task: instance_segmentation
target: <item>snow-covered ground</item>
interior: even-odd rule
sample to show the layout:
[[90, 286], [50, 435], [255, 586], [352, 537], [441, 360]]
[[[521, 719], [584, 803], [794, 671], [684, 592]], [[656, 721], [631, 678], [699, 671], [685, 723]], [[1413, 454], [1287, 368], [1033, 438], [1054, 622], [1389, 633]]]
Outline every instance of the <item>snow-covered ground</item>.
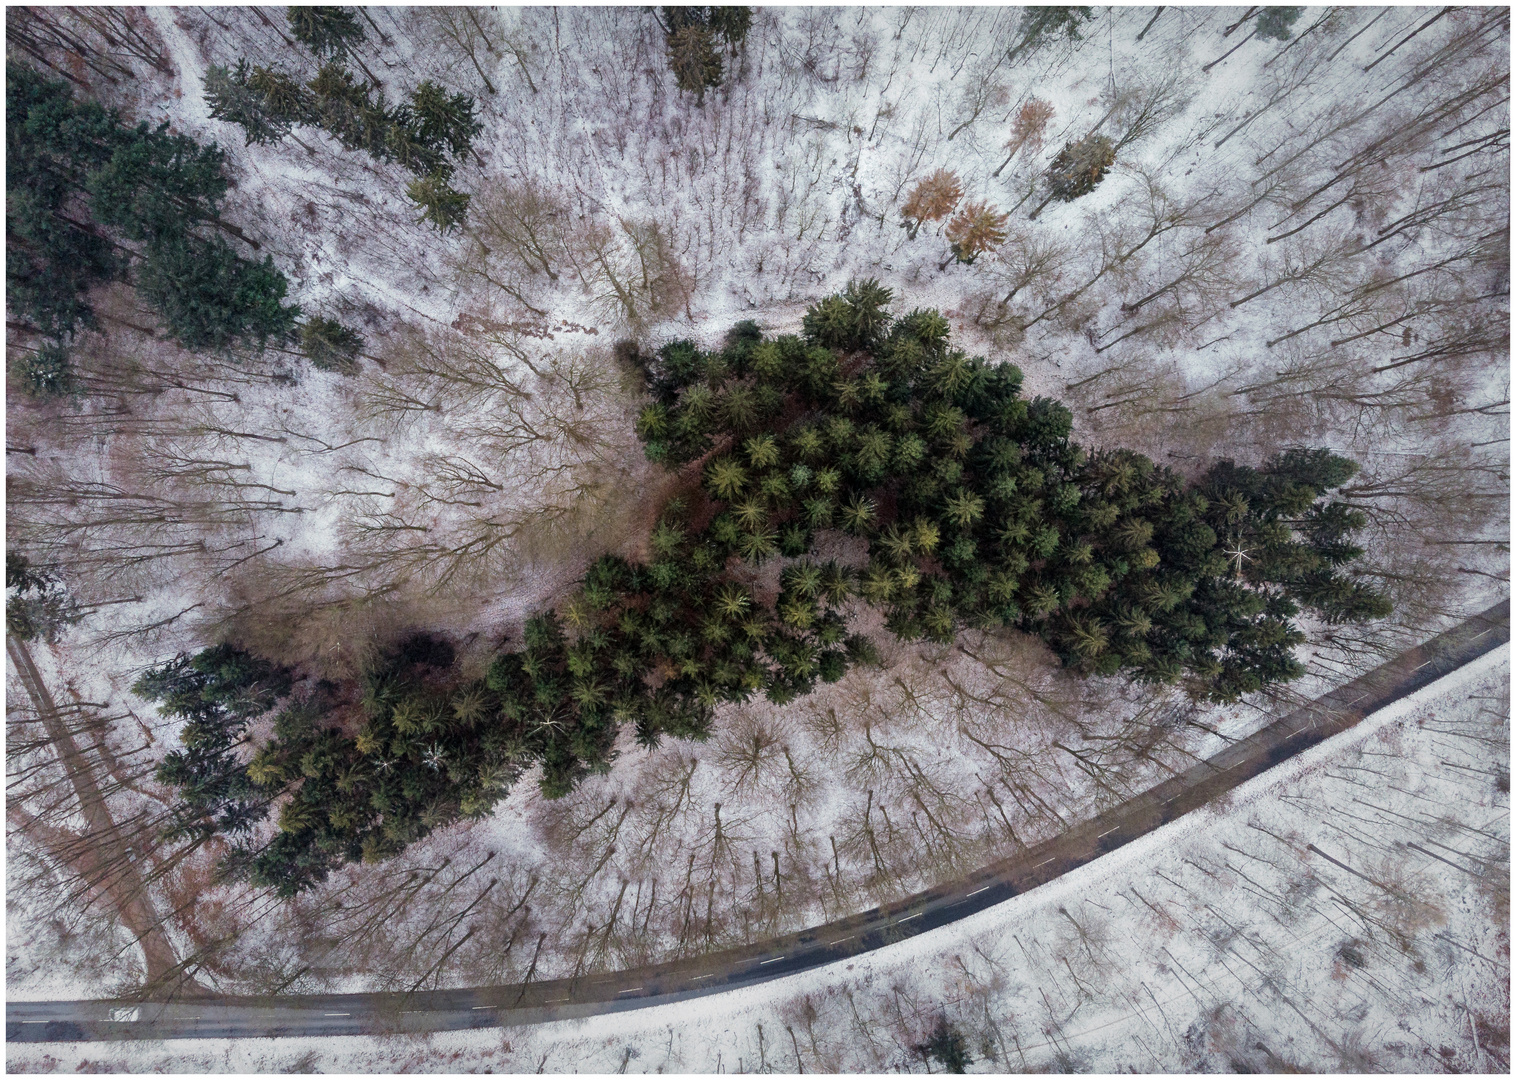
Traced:
[[6, 1063], [12, 1070], [584, 1072], [878, 1072], [924, 1068], [910, 1051], [942, 1016], [963, 1034], [978, 1071], [1285, 1071], [1504, 1072], [1509, 1070], [1509, 646], [1505, 646], [1206, 807], [1048, 885], [957, 923], [844, 963], [738, 992], [585, 1020], [420, 1037], [9, 1046]]
[[[591, 557], [633, 543], [659, 480], [629, 433], [638, 393], [610, 357], [616, 338], [717, 340], [737, 318], [793, 331], [806, 304], [866, 274], [896, 290], [900, 307], [941, 306], [966, 346], [1023, 367], [1029, 390], [1069, 401], [1080, 442], [1133, 446], [1188, 474], [1225, 455], [1252, 462], [1285, 445], [1331, 445], [1366, 464], [1352, 497], [1371, 511], [1368, 563], [1396, 596], [1397, 617], [1364, 637], [1313, 625], [1305, 694], [1314, 694], [1505, 593], [1508, 376], [1503, 244], [1487, 237], [1508, 221], [1508, 154], [1497, 141], [1456, 168], [1437, 164], [1508, 124], [1508, 32], [1480, 8], [1307, 9], [1287, 45], [1255, 37], [1207, 70], [1249, 32], [1241, 8], [1167, 8], [1147, 30], [1154, 8], [1101, 8], [1083, 36], [1008, 61], [1020, 8], [760, 9], [733, 77], [700, 108], [674, 90], [650, 16], [636, 8], [479, 9], [495, 45], [477, 54], [498, 93], [486, 90], [433, 11], [372, 9], [387, 40], [363, 53], [394, 99], [428, 76], [476, 94], [486, 130], [457, 180], [483, 207], [530, 186], [562, 200], [579, 241], [622, 220], [658, 224], [694, 285], [684, 308], [631, 326], [568, 269], [553, 283], [416, 224], [398, 167], [379, 166], [306, 128], [296, 144], [244, 148], [237, 128], [210, 119], [200, 89], [209, 63], [302, 61], [250, 8], [149, 8], [177, 75], [144, 77], [106, 91], [130, 113], [226, 146], [235, 181], [227, 212], [273, 255], [305, 309], [349, 321], [369, 338], [362, 374], [345, 380], [281, 355], [221, 366], [124, 333], [84, 345], [81, 364], [93, 378], [158, 388], [41, 410], [11, 407], [9, 441], [39, 449], [11, 460], [10, 539], [68, 567], [70, 585], [100, 609], [39, 661], [50, 683], [124, 716], [107, 737], [118, 754], [149, 763], [178, 737], [126, 690], [142, 667], [224, 637], [336, 677], [352, 673], [378, 641], [417, 625], [450, 633], [475, 664], [536, 605], [561, 599]], [[862, 672], [791, 707], [724, 709], [712, 744], [625, 750], [615, 772], [550, 805], [525, 781], [487, 822], [445, 830], [379, 871], [355, 867], [309, 901], [281, 906], [209, 883], [202, 863], [167, 880], [161, 905], [192, 912], [174, 938], [188, 953], [229, 934], [204, 976], [223, 989], [372, 989], [415, 981], [467, 925], [450, 920], [497, 880], [477, 910], [486, 928], [432, 977], [448, 985], [519, 978], [544, 932], [541, 972], [611, 967], [797, 926], [921, 887], [1016, 841], [1031, 843], [1256, 725], [1267, 702], [1200, 712], [1057, 674], [1035, 642], [964, 637], [965, 651], [892, 647], [886, 671]], [[32, 997], [103, 994], [135, 977], [133, 949], [96, 916], [55, 915], [45, 898], [11, 896], [8, 989]], [[897, 214], [911, 181], [939, 167], [957, 171], [968, 194], [1012, 212], [1006, 245], [969, 266], [948, 264], [940, 227], [908, 239]], [[1025, 195], [1055, 152], [1095, 127], [1126, 144], [1094, 193], [1031, 218]], [[356, 933], [355, 905], [409, 871], [436, 872], [377, 937]], [[1003, 160], [1012, 117], [1033, 96], [1055, 110], [1043, 146]], [[718, 940], [689, 939], [681, 888], [715, 897]], [[166, 795], [141, 775], [110, 796], [122, 821]], [[1165, 738], [1149, 759], [1110, 740], [1157, 721]], [[1453, 350], [1375, 375], [1373, 367], [1453, 341]], [[864, 824], [885, 841], [887, 873], [871, 859]], [[514, 272], [519, 303], [484, 281]], [[751, 1058], [741, 1031], [721, 1061]], [[714, 803], [722, 803], [724, 850], [713, 840]], [[766, 874], [779, 852], [783, 899]]]

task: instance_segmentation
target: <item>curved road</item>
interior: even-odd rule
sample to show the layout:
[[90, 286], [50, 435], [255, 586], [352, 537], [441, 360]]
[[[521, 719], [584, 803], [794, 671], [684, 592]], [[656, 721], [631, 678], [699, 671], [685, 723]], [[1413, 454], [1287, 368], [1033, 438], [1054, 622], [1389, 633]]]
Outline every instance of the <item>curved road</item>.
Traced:
[[952, 922], [1037, 887], [1194, 810], [1246, 780], [1352, 726], [1371, 714], [1510, 640], [1508, 599], [1291, 713], [1125, 803], [1017, 855], [980, 869], [969, 877], [851, 917], [764, 942], [696, 958], [570, 980], [412, 993], [286, 996], [267, 998], [222, 996], [161, 1002], [100, 1001], [8, 1002], [7, 1042], [340, 1035], [433, 1031], [543, 1022], [665, 1003], [765, 981], [831, 963]]

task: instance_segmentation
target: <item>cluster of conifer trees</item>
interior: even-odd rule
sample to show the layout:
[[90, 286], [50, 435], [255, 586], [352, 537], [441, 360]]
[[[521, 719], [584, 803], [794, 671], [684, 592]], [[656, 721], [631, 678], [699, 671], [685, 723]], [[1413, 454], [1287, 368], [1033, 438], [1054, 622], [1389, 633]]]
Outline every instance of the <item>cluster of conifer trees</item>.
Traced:
[[321, 64], [312, 79], [302, 79], [277, 66], [251, 66], [243, 59], [233, 68], [213, 64], [206, 77], [206, 99], [213, 117], [239, 124], [249, 145], [282, 141], [297, 126], [313, 126], [329, 132], [347, 150], [363, 150], [376, 160], [401, 164], [417, 177], [407, 188], [408, 196], [422, 212], [422, 219], [447, 233], [464, 221], [471, 196], [450, 186], [456, 163], [471, 151], [473, 139], [481, 130], [471, 95], [450, 91], [427, 79], [410, 91], [406, 102], [391, 108], [376, 78], [360, 79], [345, 65], [366, 34], [351, 11], [340, 7], [292, 7], [287, 10], [290, 30]]
[[66, 81], [47, 77], [20, 63], [7, 63], [7, 301], [11, 316], [38, 333], [45, 344], [27, 355], [16, 375], [23, 390], [39, 396], [68, 393], [74, 388], [67, 350], [77, 331], [98, 325], [87, 292], [111, 280], [133, 280], [140, 297], [160, 316], [170, 336], [194, 352], [262, 348], [269, 343], [296, 339], [319, 366], [350, 367], [362, 338], [333, 321], [317, 318], [300, 322], [300, 307], [284, 303], [289, 283], [268, 256], [260, 262], [237, 253], [227, 235], [256, 249], [257, 243], [220, 215], [227, 188], [223, 150], [168, 131], [168, 125], [125, 124], [116, 110], [74, 97]]
[[[651, 537], [647, 563], [605, 556], [592, 565], [573, 604], [529, 619], [520, 648], [496, 655], [483, 679], [459, 684], [446, 643], [414, 637], [366, 674], [359, 721], [329, 686], [292, 700], [276, 718], [273, 735], [243, 768], [227, 750], [246, 725], [239, 705], [207, 718], [178, 706], [174, 679], [211, 669], [232, 676], [211, 697], [260, 702], [275, 676], [249, 658], [232, 664], [225, 646], [149, 673], [138, 689], [191, 719], [183, 755], [167, 762], [162, 778], [185, 787], [185, 815], [207, 829], [250, 833], [254, 807], [289, 793], [271, 844], [235, 847], [226, 866], [290, 896], [345, 860], [382, 860], [443, 823], [487, 813], [525, 769], [540, 763], [543, 792], [563, 796], [586, 774], [610, 769], [618, 731], [630, 724], [641, 744], [709, 735], [715, 706], [762, 694], [780, 706], [878, 655], [872, 642], [847, 628], [854, 599], [885, 610], [888, 628], [902, 639], [950, 642], [962, 628], [1014, 627], [1043, 637], [1066, 664], [1082, 672], [1185, 685], [1194, 697], [1223, 703], [1303, 672], [1291, 649], [1305, 639], [1292, 620], [1304, 607], [1328, 623], [1385, 616], [1389, 601], [1344, 570], [1361, 552], [1351, 537], [1365, 522], [1360, 512], [1324, 496], [1355, 473], [1355, 464], [1322, 450], [1286, 451], [1258, 469], [1221, 461], [1192, 484], [1130, 450], [1087, 451], [1070, 441], [1071, 413], [1054, 400], [1021, 397], [1021, 372], [953, 349], [946, 319], [930, 309], [891, 319], [889, 290], [867, 280], [810, 308], [801, 335], [767, 339], [751, 321], [736, 326], [718, 351], [674, 341], [645, 363], [653, 399], [636, 420], [649, 459], [671, 466], [703, 460], [700, 489], [667, 505]], [[809, 557], [820, 530], [840, 530], [867, 543], [861, 567]], [[777, 590], [763, 586], [758, 567], [782, 557]]]
[[725, 79], [725, 65], [717, 44], [719, 38], [734, 59], [751, 26], [752, 10], [745, 6], [697, 6], [663, 7], [660, 16], [654, 8], [654, 14], [664, 32], [668, 64], [680, 90], [697, 93], [697, 104], [703, 104], [705, 89], [719, 87]]

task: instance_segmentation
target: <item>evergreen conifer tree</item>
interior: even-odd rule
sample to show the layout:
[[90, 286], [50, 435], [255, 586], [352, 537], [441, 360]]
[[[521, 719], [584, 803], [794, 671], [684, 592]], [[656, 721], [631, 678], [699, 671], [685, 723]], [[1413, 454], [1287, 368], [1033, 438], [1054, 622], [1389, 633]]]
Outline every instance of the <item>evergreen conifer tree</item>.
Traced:
[[924, 1059], [934, 1060], [949, 1073], [962, 1074], [973, 1061], [961, 1032], [944, 1017], [939, 1018], [927, 1040], [912, 1047], [913, 1051]]
[[1255, 24], [1255, 32], [1260, 37], [1283, 42], [1289, 40], [1291, 28], [1304, 11], [1304, 7], [1268, 6], [1258, 15]]
[[250, 90], [263, 96], [263, 108], [271, 121], [280, 125], [315, 123], [317, 114], [315, 97], [309, 88], [280, 68], [265, 66], [254, 66], [248, 76], [247, 84]]
[[751, 9], [747, 7], [689, 6], [685, 7], [663, 7], [659, 21], [664, 30], [668, 62], [680, 90], [697, 93], [697, 104], [703, 104], [705, 89], [721, 86], [725, 74], [723, 61], [716, 47], [717, 38], [723, 40], [734, 58], [744, 42], [751, 25]]
[[1106, 170], [1115, 162], [1115, 149], [1109, 138], [1094, 132], [1075, 143], [1067, 143], [1050, 164], [1045, 174], [1048, 195], [1031, 215], [1034, 219], [1048, 203], [1055, 199], [1065, 202], [1070, 202], [1091, 191], [1103, 180]]
[[752, 8], [745, 6], [714, 6], [710, 8], [709, 23], [711, 29], [725, 40], [732, 56], [736, 56], [750, 29], [752, 20]]
[[206, 98], [212, 118], [235, 123], [243, 129], [247, 146], [277, 143], [289, 134], [294, 117], [300, 111], [298, 107], [275, 107], [267, 91], [250, 84], [251, 74], [246, 60], [239, 60], [234, 70], [222, 65], [210, 65], [205, 78]]
[[1094, 18], [1090, 7], [1068, 6], [1030, 6], [1025, 9], [1019, 28], [1020, 40], [1007, 54], [1007, 60], [1013, 60], [1023, 52], [1036, 49], [1060, 33], [1068, 40], [1080, 41], [1080, 26]]
[[669, 67], [680, 90], [697, 94], [697, 105], [703, 105], [705, 90], [721, 86], [724, 74], [721, 58], [715, 47], [715, 33], [705, 26], [691, 24], [683, 27], [667, 36], [666, 47]]
[[1059, 200], [1069, 202], [1092, 190], [1103, 179], [1105, 171], [1115, 161], [1115, 154], [1109, 139], [1093, 133], [1076, 143], [1068, 144], [1054, 159], [1047, 174], [1050, 191]]
[[168, 135], [166, 122], [151, 132], [144, 123], [118, 144], [108, 160], [89, 174], [84, 185], [91, 198], [91, 211], [96, 220], [115, 227], [129, 240], [157, 243], [181, 236], [197, 224], [221, 222], [217, 209], [230, 184], [223, 173], [225, 153], [213, 145], [202, 147], [186, 136]]
[[62, 583], [49, 571], [33, 566], [23, 555], [7, 551], [6, 556], [6, 631], [22, 641], [37, 640], [54, 642], [65, 627], [79, 622], [82, 616], [77, 606]]
[[456, 159], [460, 159], [470, 151], [474, 137], [482, 130], [482, 126], [475, 116], [475, 103], [472, 96], [460, 92], [449, 94], [446, 89], [429, 80], [425, 80], [412, 91], [410, 97], [410, 117], [416, 129], [418, 137], [425, 145], [445, 150]]
[[412, 181], [407, 188], [407, 195], [415, 205], [423, 211], [418, 221], [427, 221], [444, 234], [461, 225], [466, 216], [471, 196], [453, 189], [442, 172], [436, 172]]
[[317, 57], [324, 60], [346, 58], [354, 46], [363, 41], [365, 34], [357, 19], [346, 8], [335, 6], [292, 6], [287, 9], [287, 19], [291, 33]]
[[301, 311], [297, 306], [286, 306], [287, 281], [267, 256], [261, 264], [242, 259], [219, 237], [207, 239], [184, 233], [152, 244], [138, 272], [138, 287], [144, 299], [160, 314], [171, 334], [187, 349], [221, 351], [236, 347], [263, 348], [270, 340], [285, 340], [295, 328]]
[[21, 391], [30, 397], [40, 399], [68, 396], [76, 391], [76, 383], [67, 350], [61, 341], [46, 341], [29, 353], [18, 346], [18, 356], [12, 361], [12, 370]]
[[388, 135], [394, 119], [385, 104], [382, 89], [376, 99], [370, 84], [357, 80], [352, 73], [333, 60], [328, 60], [307, 85], [313, 97], [313, 119], [337, 139], [347, 149], [364, 150], [377, 160], [393, 160], [388, 146]]
[[301, 350], [316, 368], [350, 374], [357, 370], [357, 357], [364, 345], [364, 338], [355, 331], [334, 320], [312, 315], [299, 328], [299, 342]]

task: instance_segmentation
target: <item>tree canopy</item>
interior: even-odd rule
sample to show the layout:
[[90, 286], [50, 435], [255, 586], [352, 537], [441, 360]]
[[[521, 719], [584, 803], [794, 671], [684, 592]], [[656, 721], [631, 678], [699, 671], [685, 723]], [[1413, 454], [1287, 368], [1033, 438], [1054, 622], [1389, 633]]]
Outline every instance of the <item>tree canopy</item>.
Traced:
[[286, 337], [297, 323], [299, 308], [283, 302], [288, 283], [269, 258], [256, 262], [238, 254], [220, 234], [228, 233], [252, 244], [219, 213], [228, 187], [222, 150], [169, 132], [167, 124], [127, 126], [116, 111], [74, 97], [66, 82], [48, 78], [21, 64], [7, 63], [7, 297], [14, 313], [50, 341], [24, 375], [23, 383], [38, 393], [58, 392], [69, 386], [65, 345], [78, 329], [96, 325], [86, 293], [105, 281], [133, 276], [143, 298], [162, 316], [171, 334], [187, 349], [260, 348], [270, 340]]
[[[448, 675], [452, 650], [424, 636], [405, 643], [366, 676], [362, 727], [350, 738], [306, 704], [280, 723], [247, 772], [266, 793], [291, 792], [273, 841], [244, 860], [253, 881], [297, 892], [342, 859], [380, 859], [457, 817], [484, 814], [531, 765], [548, 797], [566, 795], [583, 776], [611, 768], [618, 732], [630, 726], [640, 744], [709, 735], [717, 706], [762, 696], [781, 706], [877, 657], [877, 645], [850, 628], [862, 604], [883, 610], [887, 629], [901, 639], [949, 643], [964, 629], [1025, 631], [1046, 641], [1064, 664], [1082, 673], [1185, 686], [1193, 698], [1223, 703], [1303, 673], [1291, 650], [1305, 639], [1293, 620], [1303, 609], [1330, 623], [1383, 617], [1389, 601], [1351, 574], [1362, 513], [1327, 496], [1356, 472], [1354, 463], [1324, 450], [1287, 450], [1257, 467], [1220, 461], [1191, 481], [1127, 449], [1087, 450], [1071, 440], [1071, 412], [1053, 399], [1023, 397], [1020, 370], [954, 349], [944, 316], [927, 308], [892, 317], [890, 290], [864, 280], [808, 309], [801, 334], [766, 337], [753, 322], [739, 323], [715, 351], [684, 340], [665, 344], [647, 366], [651, 399], [635, 421], [648, 458], [671, 468], [699, 461], [701, 485], [663, 508], [641, 563], [607, 555], [593, 563], [572, 604], [528, 619], [519, 647], [499, 652], [481, 679], [462, 683]], [[815, 558], [815, 541], [827, 530], [852, 534], [867, 548], [861, 565]], [[756, 588], [752, 568], [781, 559], [777, 595]]]

